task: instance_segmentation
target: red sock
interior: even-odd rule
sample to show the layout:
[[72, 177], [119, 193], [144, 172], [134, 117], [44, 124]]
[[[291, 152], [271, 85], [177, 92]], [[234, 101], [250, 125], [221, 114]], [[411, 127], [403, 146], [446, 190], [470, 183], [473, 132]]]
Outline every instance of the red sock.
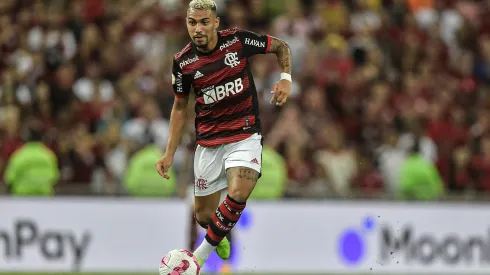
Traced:
[[235, 226], [239, 219], [242, 213], [245, 208], [246, 204], [245, 202], [238, 202], [233, 199], [228, 195], [224, 201], [220, 205], [213, 216], [212, 221], [209, 225], [207, 229], [207, 233], [205, 237], [206, 241], [213, 246], [217, 246], [221, 241], [231, 230]]

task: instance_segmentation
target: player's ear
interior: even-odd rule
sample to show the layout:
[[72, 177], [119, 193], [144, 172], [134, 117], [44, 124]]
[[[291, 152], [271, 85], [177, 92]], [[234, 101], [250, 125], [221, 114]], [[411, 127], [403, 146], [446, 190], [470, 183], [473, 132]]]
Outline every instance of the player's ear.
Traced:
[[220, 22], [220, 18], [218, 17], [216, 17], [214, 27], [216, 29], [218, 29]]

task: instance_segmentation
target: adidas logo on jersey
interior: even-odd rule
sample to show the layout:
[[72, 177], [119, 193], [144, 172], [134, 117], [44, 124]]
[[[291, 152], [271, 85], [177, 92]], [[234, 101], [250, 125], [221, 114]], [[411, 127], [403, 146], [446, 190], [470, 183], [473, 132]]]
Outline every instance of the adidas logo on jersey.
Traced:
[[204, 102], [205, 104], [209, 104], [214, 103], [221, 100], [226, 97], [237, 94], [243, 91], [244, 87], [242, 83], [242, 79], [239, 78], [235, 80], [228, 82], [223, 85], [211, 86], [206, 89], [202, 90], [203, 94]]
[[250, 162], [257, 164], [259, 164], [258, 160], [255, 158]]
[[194, 74], [194, 79], [196, 79], [200, 78], [204, 76], [200, 71], [197, 71], [195, 75]]

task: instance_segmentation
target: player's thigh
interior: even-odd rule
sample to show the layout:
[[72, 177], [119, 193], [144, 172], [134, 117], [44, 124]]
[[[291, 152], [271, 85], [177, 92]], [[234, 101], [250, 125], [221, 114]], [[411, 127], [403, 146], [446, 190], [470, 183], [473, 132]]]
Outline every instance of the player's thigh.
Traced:
[[262, 135], [256, 134], [247, 139], [230, 145], [227, 149], [225, 161], [225, 166], [228, 183], [228, 194], [234, 199], [242, 202], [247, 200], [252, 192], [261, 173], [262, 153]]
[[195, 151], [194, 164], [194, 172], [195, 176], [194, 183], [194, 208], [196, 216], [199, 222], [204, 222], [211, 218], [219, 204], [220, 201], [221, 191], [227, 187], [226, 178], [224, 172], [224, 167], [223, 163], [224, 151], [224, 147], [209, 148], [198, 146]]

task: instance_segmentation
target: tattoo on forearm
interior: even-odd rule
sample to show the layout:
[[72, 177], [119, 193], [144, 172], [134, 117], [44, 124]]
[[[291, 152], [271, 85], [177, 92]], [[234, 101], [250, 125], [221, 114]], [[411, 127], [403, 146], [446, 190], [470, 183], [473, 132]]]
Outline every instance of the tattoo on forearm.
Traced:
[[235, 177], [239, 178], [240, 179], [244, 179], [252, 181], [257, 181], [258, 179], [259, 173], [256, 171], [252, 169], [243, 167], [239, 167], [235, 168], [230, 168], [226, 171], [227, 175], [228, 181], [230, 181]]
[[291, 50], [288, 44], [285, 42], [279, 39], [272, 37], [272, 40], [270, 50], [271, 53], [275, 53], [277, 57], [282, 72], [292, 73], [291, 72], [291, 56], [292, 58]]

